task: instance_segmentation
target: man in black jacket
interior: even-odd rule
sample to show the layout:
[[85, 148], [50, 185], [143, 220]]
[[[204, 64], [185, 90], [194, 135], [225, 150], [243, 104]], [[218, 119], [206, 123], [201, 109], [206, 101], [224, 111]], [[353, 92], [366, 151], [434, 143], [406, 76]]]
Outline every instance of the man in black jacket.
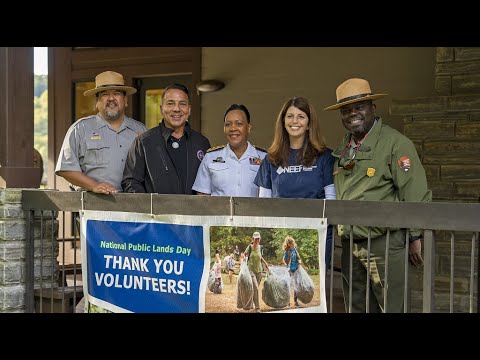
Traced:
[[147, 131], [135, 139], [131, 146], [127, 157], [121, 184], [124, 192], [137, 193], [183, 194], [193, 194], [192, 187], [195, 180], [198, 168], [210, 144], [208, 139], [191, 128], [187, 121], [191, 111], [191, 105], [188, 87], [180, 84], [174, 84], [166, 87], [162, 97], [161, 109], [164, 120], [156, 127]]

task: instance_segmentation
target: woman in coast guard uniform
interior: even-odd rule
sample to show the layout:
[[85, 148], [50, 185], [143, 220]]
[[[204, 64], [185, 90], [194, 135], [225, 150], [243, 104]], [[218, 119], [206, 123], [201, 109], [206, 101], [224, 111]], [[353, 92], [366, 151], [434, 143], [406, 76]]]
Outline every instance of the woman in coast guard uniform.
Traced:
[[224, 131], [228, 144], [208, 149], [206, 154], [198, 170], [196, 179], [192, 188], [199, 194], [218, 196], [258, 197], [258, 187], [253, 182], [260, 166], [266, 155], [266, 151], [249, 143], [248, 138], [251, 128], [249, 111], [243, 104], [233, 104], [226, 111], [224, 117]]

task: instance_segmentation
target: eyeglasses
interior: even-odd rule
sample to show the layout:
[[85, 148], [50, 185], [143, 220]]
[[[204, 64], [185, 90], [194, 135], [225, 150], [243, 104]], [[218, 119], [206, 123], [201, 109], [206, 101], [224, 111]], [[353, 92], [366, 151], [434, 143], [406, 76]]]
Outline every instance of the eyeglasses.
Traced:
[[[340, 160], [338, 166], [346, 170], [350, 170], [354, 167], [356, 163], [355, 158], [360, 145], [356, 146], [358, 147], [354, 147], [353, 152], [351, 159], [347, 160], [343, 165], [340, 165]], [[349, 148], [350, 142], [345, 148], [340, 157], [341, 160], [346, 151]]]
[[357, 152], [358, 147], [356, 148], [355, 148], [353, 153], [352, 158], [347, 161], [342, 165], [339, 164], [339, 168], [340, 167], [346, 170], [350, 170], [354, 167], [356, 163], [355, 159]]

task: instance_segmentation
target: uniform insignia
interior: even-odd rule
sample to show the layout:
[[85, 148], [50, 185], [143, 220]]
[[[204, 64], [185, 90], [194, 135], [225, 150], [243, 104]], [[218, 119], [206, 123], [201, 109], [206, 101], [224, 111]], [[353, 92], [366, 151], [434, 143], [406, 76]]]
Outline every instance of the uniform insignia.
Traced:
[[253, 165], [260, 165], [262, 163], [262, 159], [261, 159], [258, 157], [250, 157], [249, 160], [250, 160], [250, 164]]
[[197, 153], [197, 157], [201, 162], [203, 158], [204, 158], [205, 154], [202, 150], [198, 150]]
[[374, 168], [368, 168], [367, 171], [367, 176], [369, 177], [373, 177], [375, 173], [376, 169]]
[[101, 140], [101, 136], [97, 133], [93, 133], [90, 139], [93, 140]]
[[225, 163], [225, 160], [221, 157], [217, 157], [217, 158], [213, 160], [213, 162], [224, 163]]
[[260, 147], [253, 145], [252, 145], [255, 149], [263, 152], [267, 153], [267, 150], [264, 149]]
[[218, 146], [212, 147], [207, 150], [207, 153], [218, 150], [222, 149], [226, 147], [226, 145], [222, 145]]
[[411, 166], [411, 162], [409, 158], [405, 156], [403, 156], [398, 160], [398, 164], [400, 168], [403, 172], [407, 172], [410, 170]]

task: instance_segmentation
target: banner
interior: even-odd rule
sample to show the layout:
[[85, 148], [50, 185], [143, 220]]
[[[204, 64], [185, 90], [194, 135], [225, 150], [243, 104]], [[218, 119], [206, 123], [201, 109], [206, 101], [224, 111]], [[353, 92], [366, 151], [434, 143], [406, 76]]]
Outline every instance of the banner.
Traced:
[[[169, 313], [235, 312], [326, 312], [325, 281], [325, 246], [327, 230], [327, 219], [309, 218], [279, 218], [269, 217], [154, 215], [135, 213], [92, 211], [86, 210], [81, 213], [82, 280], [86, 302], [112, 312]], [[298, 270], [289, 273], [285, 261], [289, 259], [284, 250], [287, 237], [295, 239], [299, 263]], [[261, 255], [245, 253], [253, 239], [253, 233], [261, 236], [260, 245]], [[257, 262], [262, 256], [264, 263], [258, 270], [252, 265], [256, 255]], [[245, 293], [248, 298], [248, 304], [242, 300]], [[247, 281], [245, 289], [242, 279]], [[249, 267], [257, 273], [249, 272]], [[248, 254], [252, 259], [249, 265]], [[249, 285], [253, 280], [254, 288]]]

